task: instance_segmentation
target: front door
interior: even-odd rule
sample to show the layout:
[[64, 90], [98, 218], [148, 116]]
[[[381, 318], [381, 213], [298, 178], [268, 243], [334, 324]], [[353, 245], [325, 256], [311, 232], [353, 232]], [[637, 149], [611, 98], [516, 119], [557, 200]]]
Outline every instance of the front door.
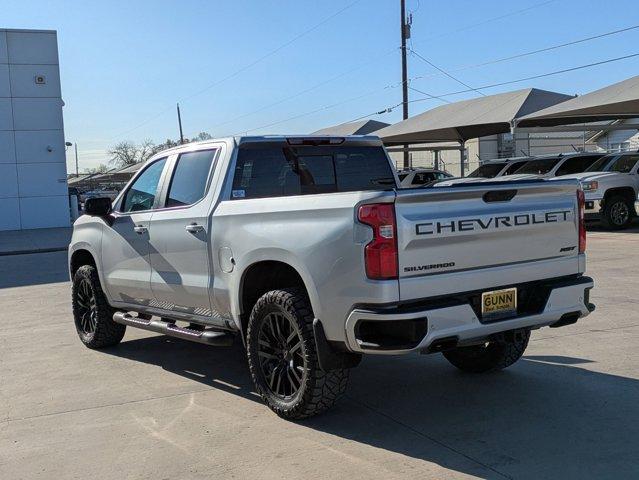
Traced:
[[176, 160], [163, 205], [153, 214], [150, 233], [151, 288], [159, 307], [177, 312], [208, 316], [212, 316], [209, 291], [212, 284], [212, 271], [210, 267], [208, 246], [210, 233], [209, 213], [210, 201], [207, 194], [217, 150], [212, 149], [182, 153]]
[[166, 162], [166, 157], [149, 164], [128, 188], [120, 201], [114, 207], [113, 218], [110, 226], [104, 225], [101, 258], [106, 289], [113, 300], [130, 304], [149, 305], [153, 297], [150, 287], [150, 277], [151, 271], [149, 255], [149, 244], [151, 221], [160, 183]]

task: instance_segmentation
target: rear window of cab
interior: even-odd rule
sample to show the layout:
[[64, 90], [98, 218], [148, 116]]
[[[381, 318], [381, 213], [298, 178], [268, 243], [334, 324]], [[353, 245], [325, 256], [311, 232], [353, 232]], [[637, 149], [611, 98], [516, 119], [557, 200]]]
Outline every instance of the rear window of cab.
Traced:
[[254, 146], [240, 147], [234, 173], [231, 199], [240, 199], [261, 198], [339, 192], [392, 189], [396, 187], [396, 181], [390, 164], [382, 147], [368, 146], [296, 146], [278, 145], [276, 146]]

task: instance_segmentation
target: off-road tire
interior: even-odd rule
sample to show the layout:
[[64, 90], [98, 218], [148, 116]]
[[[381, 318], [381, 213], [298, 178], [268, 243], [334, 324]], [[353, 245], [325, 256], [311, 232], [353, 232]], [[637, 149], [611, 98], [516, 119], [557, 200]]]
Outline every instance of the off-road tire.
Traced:
[[[604, 228], [611, 230], [620, 230], [628, 227], [631, 225], [634, 214], [634, 206], [625, 196], [615, 195], [605, 200], [603, 210], [601, 213], [601, 222]], [[627, 217], [625, 221], [620, 222], [618, 209], [623, 209], [627, 209]]]
[[[126, 326], [117, 323], [113, 321], [113, 315], [115, 311], [108, 303], [100, 284], [99, 278], [95, 267], [88, 265], [84, 265], [77, 270], [73, 277], [72, 296], [72, 307], [76, 329], [79, 336], [84, 345], [92, 349], [100, 349], [118, 344], [122, 339], [126, 330]], [[83, 329], [81, 318], [82, 306], [79, 301], [79, 290], [83, 282], [87, 283], [93, 298], [93, 307], [95, 326], [92, 331], [88, 332]]]
[[[319, 365], [312, 325], [314, 318], [310, 304], [305, 293], [298, 288], [269, 291], [259, 298], [251, 312], [247, 330], [247, 353], [250, 373], [256, 389], [267, 406], [281, 417], [290, 420], [298, 420], [316, 415], [330, 409], [344, 393], [347, 388], [349, 369], [340, 369], [324, 372]], [[269, 386], [258, 355], [258, 338], [262, 323], [270, 313], [281, 314], [291, 322], [301, 339], [301, 348], [304, 361], [304, 370], [300, 386], [296, 393], [287, 400], [273, 392]]]
[[510, 366], [519, 360], [523, 354], [528, 344], [530, 336], [530, 330], [518, 330], [516, 331], [506, 332], [498, 336], [493, 340], [481, 345], [462, 347], [443, 352], [444, 357], [453, 365], [464, 372], [477, 373], [482, 373], [501, 370]]

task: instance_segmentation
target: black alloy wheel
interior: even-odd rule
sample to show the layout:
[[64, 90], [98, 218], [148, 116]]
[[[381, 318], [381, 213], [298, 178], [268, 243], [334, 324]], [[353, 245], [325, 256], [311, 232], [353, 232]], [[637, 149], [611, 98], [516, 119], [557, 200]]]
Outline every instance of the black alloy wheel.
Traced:
[[258, 337], [258, 355], [260, 367], [270, 391], [284, 400], [289, 399], [296, 395], [303, 383], [306, 370], [306, 363], [302, 339], [295, 325], [284, 314], [277, 312], [271, 312], [262, 321]]
[[97, 315], [98, 317], [96, 298], [88, 279], [82, 279], [77, 286], [76, 296], [77, 308], [76, 325], [79, 331], [89, 336], [95, 332], [97, 325]]

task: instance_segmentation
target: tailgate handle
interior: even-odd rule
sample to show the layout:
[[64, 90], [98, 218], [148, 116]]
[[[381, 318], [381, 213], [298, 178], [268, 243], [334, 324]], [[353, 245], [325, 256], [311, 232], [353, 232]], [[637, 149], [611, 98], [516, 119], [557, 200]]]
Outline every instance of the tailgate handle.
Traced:
[[489, 191], [483, 194], [483, 198], [484, 202], [488, 203], [495, 202], [506, 202], [512, 200], [515, 196], [517, 194], [517, 190], [513, 189], [514, 190], [503, 190]]

